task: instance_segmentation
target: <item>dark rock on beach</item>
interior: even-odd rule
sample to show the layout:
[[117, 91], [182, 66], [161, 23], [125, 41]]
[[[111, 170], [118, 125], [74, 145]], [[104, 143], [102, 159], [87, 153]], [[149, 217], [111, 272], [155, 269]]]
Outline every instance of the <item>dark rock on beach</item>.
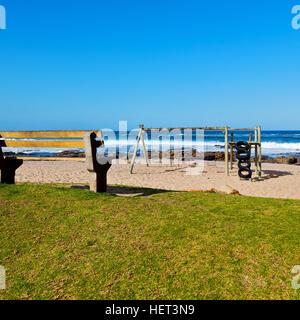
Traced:
[[[199, 153], [194, 149], [189, 152], [187, 152], [183, 155], [181, 150], [177, 150], [161, 151], [152, 152], [148, 151], [148, 158], [169, 159], [173, 160], [176, 159], [184, 160], [203, 159], [203, 154]], [[295, 156], [280, 156], [273, 158], [271, 158], [265, 155], [262, 155], [262, 162], [267, 163], [289, 164], [292, 165], [300, 165], [300, 154]], [[85, 152], [75, 151], [64, 151], [59, 153], [51, 155], [43, 156], [47, 157], [62, 158], [60, 157], [69, 158], [85, 158]], [[204, 160], [209, 161], [225, 161], [225, 152], [215, 151], [217, 152], [204, 152]], [[21, 152], [17, 153], [9, 152], [3, 152], [3, 156], [16, 157], [23, 157], [30, 156], [29, 154]], [[120, 154], [118, 150], [116, 159], [120, 159], [126, 156], [126, 154]], [[233, 154], [233, 161], [236, 162], [235, 155], [235, 151]], [[132, 154], [127, 156], [131, 159]], [[251, 161], [254, 161], [253, 156]]]
[[83, 158], [85, 157], [85, 153], [84, 152], [68, 151], [64, 151], [59, 153], [58, 153], [53, 156], [54, 157], [62, 157], [66, 158], [64, 157], [73, 158], [71, 157], [78, 158]]
[[204, 155], [204, 160], [211, 161], [221, 161], [225, 160], [225, 152], [206, 152]]
[[286, 157], [284, 156], [280, 156], [272, 159], [267, 159], [269, 160], [265, 162], [277, 163], [284, 164], [300, 164], [300, 157], [290, 156]]
[[297, 157], [291, 156], [289, 156], [288, 159], [288, 164], [296, 164], [297, 162]]
[[[64, 151], [59, 153], [51, 155], [46, 155], [42, 157], [53, 157], [57, 158], [60, 157], [79, 158], [83, 158], [85, 157], [85, 153], [84, 152], [68, 151]], [[31, 155], [27, 153], [20, 152], [16, 153], [12, 152], [4, 152], [3, 154], [4, 156], [13, 157], [30, 157], [34, 156], [39, 157], [36, 155]]]
[[5, 156], [12, 157], [22, 157], [27, 155], [26, 153], [18, 152], [20, 153], [8, 152], [3, 152], [4, 157]]

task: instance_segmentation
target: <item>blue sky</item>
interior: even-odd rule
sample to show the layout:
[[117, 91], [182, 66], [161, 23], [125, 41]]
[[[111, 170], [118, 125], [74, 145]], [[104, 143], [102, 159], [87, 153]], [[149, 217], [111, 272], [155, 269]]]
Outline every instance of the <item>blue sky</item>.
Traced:
[[87, 0], [83, 1], [69, 0], [0, 0], [0, 4], [7, 8], [7, 30], [0, 30], [0, 130], [74, 129], [117, 128], [118, 120], [128, 120], [130, 129], [143, 122], [146, 127], [156, 126], [220, 126], [245, 127], [261, 124], [264, 129], [300, 129], [299, 69], [300, 55], [300, 30], [293, 30], [291, 26], [292, 15], [291, 10], [300, 0], [208, 0], [202, 1], [184, 0]]

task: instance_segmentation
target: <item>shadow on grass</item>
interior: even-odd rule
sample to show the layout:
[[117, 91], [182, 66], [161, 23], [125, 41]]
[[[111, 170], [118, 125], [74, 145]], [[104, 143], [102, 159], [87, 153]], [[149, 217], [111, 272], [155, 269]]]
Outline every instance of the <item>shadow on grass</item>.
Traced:
[[[144, 188], [138, 187], [118, 186], [108, 186], [107, 189], [107, 193], [113, 195], [121, 196], [126, 197], [137, 197], [148, 196], [156, 194], [164, 193], [169, 192], [174, 192], [174, 191], [158, 189]], [[77, 189], [89, 190], [89, 186], [87, 185], [74, 185], [70, 188]]]

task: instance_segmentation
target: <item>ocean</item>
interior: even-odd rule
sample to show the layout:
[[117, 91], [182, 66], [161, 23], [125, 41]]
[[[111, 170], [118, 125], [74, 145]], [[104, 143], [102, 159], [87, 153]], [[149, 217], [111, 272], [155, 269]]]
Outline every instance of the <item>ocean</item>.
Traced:
[[[176, 149], [180, 149], [183, 144], [186, 149], [196, 149], [200, 151], [210, 152], [223, 151], [225, 150], [224, 134], [219, 131], [205, 131], [203, 136], [196, 136], [195, 132], [184, 134], [179, 131], [173, 131], [174, 136], [170, 143], [169, 137], [158, 139], [155, 134], [151, 136], [150, 132], [146, 132], [147, 136], [145, 138], [146, 149], [155, 151], [160, 150]], [[262, 154], [272, 158], [280, 156], [300, 156], [300, 130], [288, 131], [275, 130], [271, 131], [262, 131]], [[105, 145], [109, 148], [113, 148], [117, 145], [119, 148], [120, 153], [124, 153], [126, 144], [127, 142], [127, 149], [131, 153], [134, 149], [137, 131], [132, 138], [129, 133], [129, 140], [120, 138], [118, 131], [115, 139], [106, 139]], [[248, 141], [250, 133], [253, 132], [253, 141], [254, 139], [254, 135], [253, 131], [234, 131], [234, 141]], [[181, 140], [184, 135], [184, 141]]]
[[[262, 154], [270, 157], [285, 156], [289, 156], [291, 155], [296, 156], [300, 156], [300, 130], [291, 131], [273, 130], [271, 131], [262, 131]], [[215, 132], [205, 132], [205, 144], [207, 144], [207, 150], [217, 151], [224, 150], [224, 135], [220, 132]], [[249, 137], [250, 131], [241, 131], [237, 132], [234, 132], [234, 141], [248, 141]], [[254, 140], [254, 134], [253, 137]]]
[[[196, 135], [194, 131], [183, 134], [181, 131], [173, 131], [171, 140], [166, 133], [160, 134], [157, 132], [146, 132], [145, 141], [146, 149], [154, 152], [159, 150], [180, 149], [184, 146], [186, 150], [193, 149], [207, 152], [214, 151], [224, 151], [224, 134], [219, 131], [205, 131], [204, 134]], [[280, 156], [296, 156], [300, 157], [300, 130], [287, 131], [281, 130], [274, 130], [270, 131], [262, 131], [262, 154], [272, 158]], [[104, 131], [104, 136], [106, 151], [108, 153], [113, 153], [117, 150], [121, 154], [132, 153], [135, 147], [138, 130], [128, 132], [122, 132]], [[60, 153], [64, 151], [70, 151], [79, 152], [84, 151], [79, 149], [58, 149], [18, 148], [3, 148], [4, 152], [22, 153], [29, 156], [49, 156]], [[249, 137], [250, 131], [234, 131], [234, 141], [248, 141]]]

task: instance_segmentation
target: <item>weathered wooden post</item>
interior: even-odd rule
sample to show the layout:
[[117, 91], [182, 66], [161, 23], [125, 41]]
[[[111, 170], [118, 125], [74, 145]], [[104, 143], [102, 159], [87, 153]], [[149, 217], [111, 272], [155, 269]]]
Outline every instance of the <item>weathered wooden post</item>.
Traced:
[[259, 144], [258, 151], [258, 173], [260, 178], [262, 175], [262, 164], [261, 166], [262, 160], [262, 143], [261, 130], [261, 126], [258, 126], [258, 140]]
[[136, 144], [134, 152], [132, 162], [131, 160], [130, 174], [132, 174], [135, 161], [139, 145], [143, 132], [144, 127], [143, 125], [139, 125], [139, 131]]
[[10, 184], [15, 184], [15, 174], [17, 169], [23, 164], [23, 160], [19, 159], [9, 158], [11, 159], [0, 159], [1, 180], [1, 183]]
[[250, 133], [249, 136], [249, 141], [250, 153], [250, 157], [249, 161], [251, 162], [251, 158], [252, 148], [252, 144], [251, 144], [253, 140], [253, 133]]
[[228, 128], [226, 125], [225, 130], [225, 171], [227, 176], [229, 176], [229, 172], [228, 157]]
[[103, 145], [103, 142], [99, 141], [96, 141], [97, 136], [95, 132], [87, 132], [84, 136], [85, 151], [86, 159], [87, 170], [91, 173], [90, 186], [90, 190], [95, 192], [102, 193], [107, 191], [107, 173], [111, 165], [110, 160], [103, 158], [100, 164], [97, 160], [97, 148]]
[[257, 176], [259, 174], [258, 171], [258, 144], [257, 146], [258, 140], [258, 129], [256, 125], [255, 130], [255, 168]]
[[182, 140], [181, 153], [181, 160], [184, 164], [185, 160], [185, 134], [184, 130], [180, 130], [181, 135], [182, 137], [181, 142]]
[[230, 152], [230, 168], [232, 171], [233, 167], [233, 145], [234, 137], [234, 133], [231, 133], [231, 137]]
[[141, 137], [142, 143], [143, 148], [144, 156], [146, 163], [147, 167], [149, 167], [148, 153], [147, 152], [144, 139], [145, 131], [144, 132], [144, 127], [142, 127], [142, 133]]
[[19, 159], [11, 158], [4, 158], [2, 150], [2, 146], [6, 146], [4, 141], [0, 141], [0, 163], [1, 179], [1, 183], [10, 184], [15, 184], [15, 174], [17, 169], [23, 164], [23, 160]]

